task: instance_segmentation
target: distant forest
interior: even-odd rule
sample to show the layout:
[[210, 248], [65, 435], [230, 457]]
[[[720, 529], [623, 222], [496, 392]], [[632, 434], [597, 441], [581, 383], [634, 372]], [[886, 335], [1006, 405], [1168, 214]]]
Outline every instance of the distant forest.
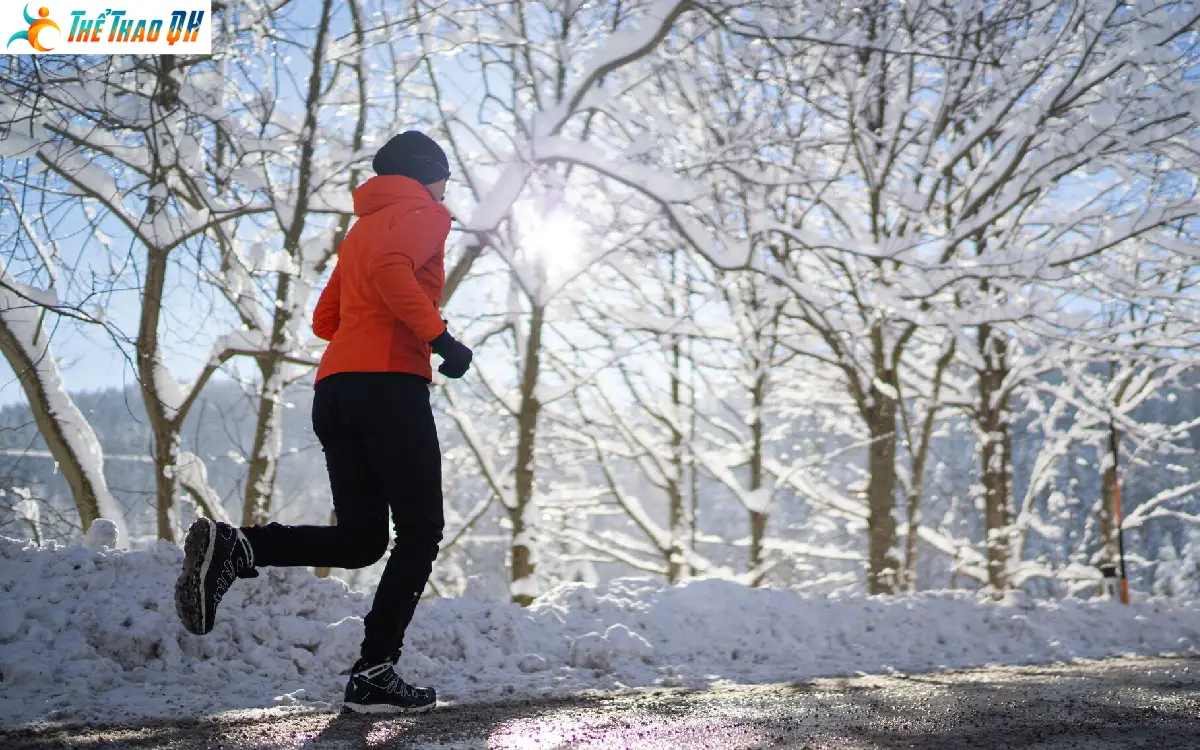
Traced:
[[[128, 388], [76, 394], [75, 399], [97, 433], [106, 455], [105, 472], [112, 491], [121, 504], [135, 544], [154, 543], [154, 486], [149, 452], [152, 440], [138, 391]], [[0, 410], [0, 535], [29, 538], [32, 526], [12, 509], [26, 495], [41, 501], [40, 535], [68, 542], [80, 534], [69, 491], [54, 467], [26, 406], [13, 405]], [[254, 421], [254, 395], [233, 381], [221, 380], [208, 385], [186, 425], [184, 447], [206, 460], [210, 485], [223, 497], [230, 516], [239, 518]], [[308, 379], [287, 390], [280, 471], [272, 506], [272, 520], [288, 523], [327, 523], [332, 505], [321, 449], [310, 427], [311, 383]], [[1200, 596], [1200, 532], [1184, 518], [1157, 518], [1125, 533], [1133, 589], [1180, 596]], [[494, 507], [444, 555], [434, 583], [449, 593], [463, 590], [469, 578], [503, 596], [507, 519]], [[963, 536], [977, 538], [981, 531], [976, 515], [967, 511], [977, 461], [971, 441], [957, 439], [953, 428], [933, 442], [937, 464], [926, 517], [953, 524]], [[1132, 456], [1122, 493], [1126, 515], [1160, 491], [1200, 478], [1200, 428], [1191, 428], [1189, 453], [1175, 456]], [[708, 554], [736, 569], [746, 554], [745, 541], [735, 538], [740, 518], [715, 483], [701, 479], [697, 507], [698, 538]], [[439, 412], [440, 434], [447, 465], [448, 528], [471, 508], [483, 488], [471, 462], [461, 459], [465, 448], [452, 422]], [[792, 503], [779, 503], [772, 533], [784, 538], [772, 546], [780, 557], [788, 557], [788, 540], [852, 546], [861, 537], [844, 528], [834, 532], [796, 497]], [[809, 559], [786, 561], [776, 583], [821, 591], [855, 588], [854, 563]], [[1200, 418], [1200, 395], [1194, 375], [1183, 386], [1149, 402], [1136, 416], [1139, 421], [1180, 424]], [[1082, 503], [1058, 509], [1057, 529], [1044, 529], [1043, 549], [1029, 550], [1028, 557], [1056, 558], [1075, 539], [1094, 533], [1095, 520]], [[1101, 487], [1095, 452], [1086, 447], [1073, 451], [1047, 496], [1069, 487], [1073, 498], [1096, 497]], [[1043, 438], [1019, 422], [1014, 427], [1014, 497], [1021, 497]], [[639, 573], [636, 567], [576, 554], [561, 562], [563, 575], [577, 581]], [[945, 557], [923, 550], [921, 588], [974, 587], [971, 581], [954, 574]], [[359, 588], [371, 585], [379, 568], [337, 574]], [[596, 516], [597, 528], [620, 528], [620, 519]], [[1200, 501], [1193, 495], [1177, 507], [1200, 514]], [[195, 509], [182, 497], [183, 525]], [[864, 455], [848, 452], [844, 461], [862, 461]], [[1035, 585], [1035, 592], [1064, 593]]]

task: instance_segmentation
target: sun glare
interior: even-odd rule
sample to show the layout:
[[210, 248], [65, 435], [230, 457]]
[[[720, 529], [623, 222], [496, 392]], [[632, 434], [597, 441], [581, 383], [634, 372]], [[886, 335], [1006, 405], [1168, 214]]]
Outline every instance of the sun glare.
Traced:
[[519, 239], [519, 257], [526, 263], [535, 264], [544, 271], [548, 278], [557, 279], [577, 269], [582, 260], [584, 231], [583, 225], [567, 211], [556, 209], [543, 213], [531, 205], [526, 204], [516, 208], [515, 215]]

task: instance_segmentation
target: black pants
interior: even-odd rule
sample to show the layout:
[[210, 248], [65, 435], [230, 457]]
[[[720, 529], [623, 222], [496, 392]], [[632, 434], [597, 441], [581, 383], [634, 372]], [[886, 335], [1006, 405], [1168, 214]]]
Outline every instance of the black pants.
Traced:
[[384, 568], [365, 627], [362, 657], [374, 663], [397, 654], [438, 552], [444, 525], [441, 485], [441, 457], [427, 381], [419, 376], [393, 373], [340, 373], [323, 378], [315, 387], [312, 418], [314, 430], [325, 452], [336, 518], [336, 526], [286, 526], [276, 523], [242, 529], [254, 550], [254, 565], [362, 568], [377, 562], [387, 552], [389, 508], [393, 519], [396, 545]]

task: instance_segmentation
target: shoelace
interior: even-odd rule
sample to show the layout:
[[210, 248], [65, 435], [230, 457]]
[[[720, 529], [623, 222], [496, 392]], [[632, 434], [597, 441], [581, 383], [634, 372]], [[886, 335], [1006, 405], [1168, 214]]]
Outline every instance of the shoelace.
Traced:
[[[239, 573], [247, 567], [247, 556], [244, 554], [236, 558], [236, 563], [231, 559], [226, 559], [223, 563], [221, 571], [215, 584], [215, 598], [219, 602], [235, 580], [239, 577]], [[240, 539], [235, 541], [235, 545], [245, 545]], [[243, 554], [247, 551], [243, 549]]]
[[223, 565], [222, 570], [215, 584], [215, 598], [219, 602], [223, 597], [236, 578], [236, 572], [232, 563], [227, 560]]
[[406, 698], [413, 698], [417, 697], [417, 692], [400, 678], [394, 670], [390, 670], [390, 675], [384, 689], [390, 693], [394, 693]]
[[[389, 693], [398, 695], [405, 698], [420, 698], [422, 694], [421, 690], [409, 685], [401, 679], [397, 672], [389, 665], [384, 676], [384, 683], [378, 686]], [[374, 676], [368, 674], [371, 670], [367, 670], [361, 673], [364, 676]]]

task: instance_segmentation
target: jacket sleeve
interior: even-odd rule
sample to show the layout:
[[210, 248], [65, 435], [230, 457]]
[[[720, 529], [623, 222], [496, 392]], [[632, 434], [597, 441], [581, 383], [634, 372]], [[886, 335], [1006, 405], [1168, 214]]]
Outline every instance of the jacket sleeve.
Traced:
[[430, 342], [447, 328], [435, 305], [419, 286], [414, 271], [421, 267], [442, 248], [450, 229], [450, 215], [441, 205], [433, 205], [393, 219], [386, 238], [378, 243], [369, 268], [372, 281], [392, 313], [422, 341]]
[[321, 293], [314, 311], [312, 326], [313, 331], [316, 336], [326, 341], [331, 341], [340, 324], [340, 306], [341, 286], [340, 263], [334, 267], [328, 283]]

